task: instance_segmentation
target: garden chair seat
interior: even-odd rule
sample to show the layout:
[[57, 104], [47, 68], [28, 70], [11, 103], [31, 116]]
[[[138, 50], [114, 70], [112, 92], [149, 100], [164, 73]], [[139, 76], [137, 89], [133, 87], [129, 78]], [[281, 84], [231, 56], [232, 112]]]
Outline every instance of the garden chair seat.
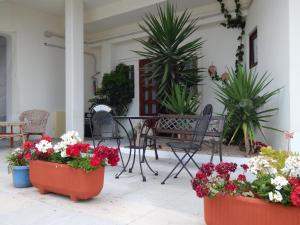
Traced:
[[200, 149], [201, 146], [198, 144], [187, 142], [168, 142], [167, 145], [172, 148], [177, 148], [178, 150], [187, 151], [191, 150]]

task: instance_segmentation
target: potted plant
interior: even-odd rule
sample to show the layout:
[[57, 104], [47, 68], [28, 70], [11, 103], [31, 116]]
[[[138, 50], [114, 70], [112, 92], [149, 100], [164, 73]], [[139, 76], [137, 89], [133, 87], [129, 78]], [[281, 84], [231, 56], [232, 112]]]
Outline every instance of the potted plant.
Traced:
[[[19, 148], [18, 148], [14, 150], [7, 156], [8, 167], [8, 171], [13, 173], [12, 174], [13, 182], [13, 186], [17, 188], [23, 188], [32, 186], [29, 179], [29, 166], [28, 166], [31, 155], [30, 151]], [[24, 145], [28, 144], [26, 143], [26, 141]]]
[[[145, 75], [156, 82], [157, 97], [160, 104], [164, 101], [167, 96], [172, 94], [174, 83], [179, 84], [188, 88], [192, 87], [196, 89], [203, 81], [203, 76], [202, 71], [197, 64], [198, 60], [202, 58], [199, 54], [199, 49], [201, 49], [204, 42], [201, 37], [193, 38], [191, 40], [191, 36], [200, 29], [198, 24], [199, 18], [192, 18], [192, 13], [190, 10], [186, 10], [182, 13], [178, 13], [176, 7], [169, 2], [164, 6], [157, 5], [157, 15], [148, 12], [144, 17], [143, 22], [145, 23], [139, 25], [142, 30], [147, 33], [148, 39], [141, 38], [136, 40], [144, 46], [142, 51], [133, 51], [142, 57], [150, 60], [150, 62], [147, 66], [147, 73], [145, 70]], [[162, 111], [166, 110], [164, 105], [160, 105]]]
[[272, 99], [272, 97], [279, 93], [280, 88], [273, 90], [269, 90], [269, 84], [273, 81], [267, 73], [261, 75], [252, 70], [247, 70], [244, 66], [238, 65], [237, 70], [232, 70], [229, 73], [229, 79], [224, 83], [217, 83], [216, 95], [219, 102], [224, 105], [224, 110], [227, 114], [225, 128], [225, 137], [230, 145], [236, 138], [238, 143], [242, 143], [246, 148], [247, 153], [250, 154], [254, 149], [253, 145], [256, 140], [256, 132], [260, 131], [264, 137], [262, 130], [264, 128], [274, 129], [264, 125], [273, 115], [278, 109], [270, 107], [265, 107], [268, 102]]
[[[207, 225], [236, 225], [240, 224], [247, 225], [281, 225], [283, 224], [296, 225], [300, 224], [300, 156], [295, 155], [287, 152], [274, 150], [270, 147], [263, 147], [259, 156], [251, 158], [248, 165], [244, 164], [241, 167], [243, 172], [234, 177], [234, 172], [237, 171], [237, 164], [233, 163], [222, 162], [217, 165], [211, 163], [203, 164], [198, 172], [192, 182], [193, 188], [196, 192], [198, 197], [204, 198], [204, 216]], [[251, 181], [246, 177], [248, 170], [256, 177]]]
[[118, 149], [101, 146], [92, 149], [89, 144], [82, 143], [78, 133], [74, 131], [69, 131], [61, 137], [62, 140], [53, 146], [51, 138], [47, 136], [41, 137], [43, 138], [36, 143], [27, 144], [24, 149], [31, 152], [31, 159], [29, 165], [30, 180], [33, 186], [38, 187], [39, 192], [43, 194], [50, 192], [69, 196], [73, 201], [89, 199], [99, 194], [103, 188], [104, 174], [104, 168], [108, 163], [112, 166], [116, 166], [119, 160]]

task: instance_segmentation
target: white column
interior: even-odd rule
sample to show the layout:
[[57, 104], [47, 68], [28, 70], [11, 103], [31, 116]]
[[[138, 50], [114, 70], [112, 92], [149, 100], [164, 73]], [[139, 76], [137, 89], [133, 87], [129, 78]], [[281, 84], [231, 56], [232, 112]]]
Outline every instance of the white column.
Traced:
[[292, 139], [291, 150], [298, 152], [300, 152], [300, 114], [299, 93], [299, 89], [300, 81], [299, 70], [300, 48], [300, 44], [299, 40], [300, 36], [300, 28], [299, 24], [300, 18], [300, 0], [289, 0], [289, 30], [290, 40], [289, 44], [285, 43], [287, 47], [289, 47], [290, 52], [289, 56], [290, 64], [289, 68], [290, 82], [289, 92], [290, 96], [290, 128], [292, 132], [295, 132], [294, 139]]
[[113, 56], [112, 49], [112, 44], [110, 43], [104, 43], [101, 47], [101, 73], [102, 77], [105, 73], [110, 73], [112, 69], [112, 60]]
[[65, 0], [65, 37], [66, 55], [65, 53], [66, 65], [65, 71], [66, 75], [66, 130], [77, 130], [83, 139], [84, 131], [84, 52], [84, 35], [83, 20], [84, 22], [83, 13], [83, 0]]

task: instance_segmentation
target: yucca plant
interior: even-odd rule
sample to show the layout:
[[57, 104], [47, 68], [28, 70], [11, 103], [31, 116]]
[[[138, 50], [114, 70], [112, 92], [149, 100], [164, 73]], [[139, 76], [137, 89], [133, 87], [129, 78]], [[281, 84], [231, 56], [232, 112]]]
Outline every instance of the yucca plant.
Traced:
[[172, 89], [170, 94], [165, 94], [167, 95], [165, 100], [161, 102], [163, 103], [162, 104], [169, 112], [177, 114], [195, 114], [200, 105], [199, 96], [196, 89], [194, 88], [189, 88], [183, 85], [179, 84], [174, 84], [173, 86], [172, 84]]
[[157, 93], [160, 101], [164, 100], [167, 94], [170, 94], [172, 89], [172, 82], [181, 83], [189, 87], [200, 84], [203, 79], [200, 70], [197, 66], [197, 61], [199, 58], [198, 51], [202, 46], [201, 36], [190, 41], [186, 40], [200, 28], [197, 24], [198, 18], [194, 19], [191, 19], [191, 13], [189, 10], [185, 10], [182, 14], [178, 15], [175, 7], [168, 2], [165, 7], [157, 6], [158, 16], [150, 13], [146, 14], [144, 18], [144, 24], [139, 25], [142, 30], [147, 33], [149, 39], [137, 39], [143, 46], [143, 51], [134, 51], [138, 54], [152, 61], [147, 65], [148, 67], [146, 76], [150, 76], [157, 84]]
[[242, 66], [238, 66], [237, 71], [231, 70], [229, 79], [226, 84], [217, 84], [217, 88], [216, 93], [218, 101], [223, 104], [227, 113], [227, 123], [225, 129], [225, 134], [229, 128], [233, 129], [231, 139], [229, 143], [230, 144], [240, 130], [242, 131], [243, 137], [247, 152], [248, 154], [252, 149], [252, 144], [255, 141], [256, 131], [260, 131], [263, 135], [262, 127], [269, 128], [262, 125], [268, 121], [279, 108], [264, 108], [265, 104], [275, 95], [279, 92], [280, 88], [272, 91], [267, 91], [266, 89], [271, 82], [270, 76], [266, 73], [261, 76], [257, 73], [251, 70], [249, 71]]

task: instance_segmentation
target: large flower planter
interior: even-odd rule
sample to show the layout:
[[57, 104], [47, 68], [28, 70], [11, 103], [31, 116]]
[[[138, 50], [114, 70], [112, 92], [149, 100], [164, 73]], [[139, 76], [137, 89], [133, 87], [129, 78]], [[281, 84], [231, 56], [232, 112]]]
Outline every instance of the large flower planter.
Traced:
[[218, 196], [211, 199], [206, 197], [204, 200], [204, 211], [205, 221], [207, 225], [300, 225], [300, 208], [292, 207], [287, 207], [277, 204], [268, 203], [262, 200], [254, 198], [225, 196]]
[[91, 198], [98, 195], [101, 191], [103, 187], [104, 177], [104, 167], [100, 167], [100, 168], [94, 171], [86, 172], [81, 169], [76, 169], [64, 164], [61, 164], [37, 160], [32, 160], [29, 165], [30, 169], [30, 180], [33, 186], [37, 188], [41, 194], [45, 194], [49, 192], [69, 196], [73, 201], [90, 199]]

